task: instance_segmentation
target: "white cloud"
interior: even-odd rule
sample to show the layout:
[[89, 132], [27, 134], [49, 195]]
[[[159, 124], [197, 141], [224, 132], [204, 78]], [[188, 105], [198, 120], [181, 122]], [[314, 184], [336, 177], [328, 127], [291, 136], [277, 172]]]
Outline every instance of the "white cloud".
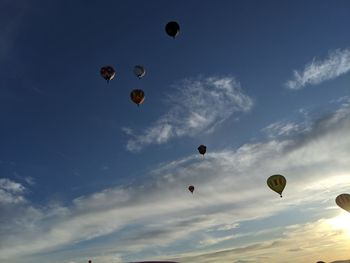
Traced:
[[174, 91], [168, 97], [169, 110], [158, 119], [154, 124], [147, 128], [145, 132], [139, 134], [124, 126], [123, 130], [126, 134], [132, 137], [127, 143], [127, 149], [130, 151], [137, 151], [150, 144], [161, 144], [167, 142], [171, 137], [194, 136], [199, 133], [211, 132], [221, 123], [231, 116], [236, 112], [244, 112], [250, 110], [253, 105], [253, 100], [243, 93], [238, 82], [232, 77], [210, 77], [208, 78], [188, 79], [183, 81], [174, 87]]
[[6, 178], [0, 178], [0, 204], [12, 204], [21, 203], [25, 202], [25, 197], [24, 199], [23, 195], [25, 189], [22, 185], [11, 180]]
[[275, 122], [262, 129], [262, 131], [266, 133], [268, 137], [273, 138], [282, 136], [286, 136], [300, 132], [300, 131], [302, 128], [300, 125], [300, 124], [288, 121], [278, 121], [276, 122]]
[[0, 188], [7, 191], [14, 193], [22, 193], [24, 191], [24, 187], [20, 184], [10, 180], [11, 179], [4, 178], [0, 178]]
[[[228, 244], [239, 241], [236, 226], [240, 226], [247, 220], [254, 221], [301, 207], [306, 208], [316, 208], [320, 216], [331, 216], [341, 210], [322, 209], [334, 204], [334, 199], [338, 193], [346, 192], [350, 185], [350, 132], [350, 110], [344, 105], [333, 114], [316, 122], [308, 131], [290, 139], [275, 139], [264, 142], [244, 145], [238, 149], [207, 153], [206, 158], [188, 157], [162, 165], [153, 171], [144, 185], [112, 188], [75, 199], [69, 206], [53, 206], [41, 209], [21, 205], [16, 214], [8, 213], [1, 226], [0, 237], [2, 244], [0, 248], [0, 259], [7, 262], [21, 262], [20, 258], [26, 256], [27, 263], [29, 255], [45, 252], [46, 255], [53, 251], [75, 244], [84, 244], [85, 239], [93, 241], [96, 237], [100, 237], [98, 245], [99, 253], [107, 258], [118, 253], [123, 260], [139, 259], [145, 251], [162, 251], [170, 247], [182, 246], [178, 252], [172, 252], [177, 258], [184, 250], [204, 254], [196, 249], [205, 248], [207, 252], [215, 245]], [[267, 255], [259, 252], [269, 249], [282, 241], [266, 241], [265, 243], [249, 245], [234, 251], [241, 255], [237, 260], [259, 262], [279, 262], [263, 258]], [[288, 180], [283, 199], [266, 187], [266, 178], [273, 173], [283, 173]], [[50, 263], [61, 262], [63, 257], [68, 261], [81, 261], [78, 254], [84, 252], [86, 257], [91, 256], [96, 245], [86, 245], [74, 254], [65, 255], [55, 260], [51, 258]], [[300, 253], [306, 249], [313, 249], [301, 245], [297, 247], [288, 242], [288, 253], [302, 257]], [[212, 257], [200, 258], [196, 262], [227, 262], [218, 258], [219, 252]], [[188, 184], [194, 184], [197, 188], [192, 196], [187, 190]], [[310, 244], [318, 240], [320, 236], [310, 236]], [[249, 251], [250, 255], [243, 256], [239, 251]], [[163, 254], [163, 259], [170, 258], [170, 254]], [[104, 241], [101, 237], [108, 235], [108, 240]], [[186, 262], [186, 256], [179, 262]], [[19, 189], [12, 186], [6, 188]], [[182, 244], [187, 244], [185, 249]], [[315, 210], [309, 212], [315, 214]]]
[[34, 185], [35, 183], [35, 179], [32, 177], [28, 176], [24, 178], [25, 182], [30, 185]]
[[235, 224], [229, 224], [222, 226], [217, 229], [219, 231], [225, 231], [234, 229], [238, 227], [240, 225], [237, 223], [233, 223]]
[[329, 53], [328, 57], [323, 60], [317, 60], [315, 59], [310, 63], [306, 65], [303, 71], [299, 71], [295, 70], [293, 79], [286, 81], [285, 86], [289, 89], [296, 90], [301, 89], [308, 85], [316, 85], [327, 80], [333, 79], [350, 71], [350, 49], [338, 49]]
[[199, 243], [204, 246], [213, 245], [224, 241], [231, 240], [237, 237], [235, 236], [237, 235], [231, 235], [227, 236], [214, 238], [213, 237], [209, 237], [205, 239], [200, 241]]

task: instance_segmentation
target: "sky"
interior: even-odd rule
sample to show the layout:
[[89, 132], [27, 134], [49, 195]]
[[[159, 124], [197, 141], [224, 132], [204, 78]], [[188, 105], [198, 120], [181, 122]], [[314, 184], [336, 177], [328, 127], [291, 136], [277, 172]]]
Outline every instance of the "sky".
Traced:
[[[95, 263], [114, 263], [153, 260], [168, 260], [186, 263], [311, 262], [350, 262], [350, 214], [335, 204], [336, 195], [350, 192], [350, 2], [345, 0], [269, 1], [184, 1], [85, 1], [1, 0], [0, 8], [0, 261], [8, 263], [82, 263], [91, 260]], [[281, 198], [267, 186], [266, 179], [273, 174], [283, 174], [288, 181]], [[166, 34], [164, 27], [168, 21], [178, 21], [181, 32], [174, 40]], [[116, 77], [108, 83], [100, 76], [100, 67], [111, 64], [116, 70]], [[144, 89], [146, 101], [138, 107], [129, 99], [132, 89]], [[133, 73], [134, 65], [144, 65], [147, 74], [140, 80]], [[207, 145], [207, 153], [202, 157], [196, 149], [201, 144]], [[193, 195], [187, 190], [189, 184], [196, 186]]]

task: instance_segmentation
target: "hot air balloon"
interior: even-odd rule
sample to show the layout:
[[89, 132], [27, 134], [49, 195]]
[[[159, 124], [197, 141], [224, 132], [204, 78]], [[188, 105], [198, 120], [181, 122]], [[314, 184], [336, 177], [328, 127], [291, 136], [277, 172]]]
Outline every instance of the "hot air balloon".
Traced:
[[188, 189], [193, 195], [194, 189], [195, 189], [193, 185], [190, 185], [188, 188]]
[[207, 147], [205, 145], [201, 145], [197, 148], [199, 152], [199, 153], [203, 155], [203, 157], [206, 152]]
[[280, 197], [282, 197], [282, 193], [286, 185], [286, 180], [284, 176], [282, 175], [281, 175], [278, 174], [270, 176], [267, 180], [267, 185], [274, 191], [280, 194]]
[[335, 200], [337, 205], [341, 208], [347, 211], [348, 212], [350, 212], [350, 195], [345, 193], [338, 195]]
[[144, 91], [140, 89], [134, 89], [130, 94], [131, 100], [139, 106], [144, 101], [145, 97]]
[[166, 33], [171, 37], [175, 38], [179, 33], [180, 31], [180, 27], [178, 23], [174, 21], [171, 21], [166, 24], [165, 29]]
[[111, 66], [105, 66], [101, 68], [100, 71], [101, 76], [108, 82], [114, 78], [115, 76], [115, 71], [113, 67]]
[[133, 71], [136, 76], [140, 79], [145, 76], [146, 72], [144, 67], [140, 65], [137, 65], [135, 66]]

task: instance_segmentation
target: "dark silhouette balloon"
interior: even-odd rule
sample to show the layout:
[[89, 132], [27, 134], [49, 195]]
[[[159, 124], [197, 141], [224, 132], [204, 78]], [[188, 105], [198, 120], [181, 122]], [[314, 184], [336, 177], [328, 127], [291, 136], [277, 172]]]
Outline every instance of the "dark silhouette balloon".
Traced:
[[139, 106], [144, 101], [145, 97], [144, 91], [140, 89], [134, 89], [130, 94], [130, 96], [131, 100]]
[[190, 185], [188, 188], [188, 189], [193, 195], [194, 189], [195, 189], [193, 185]]
[[101, 76], [108, 82], [114, 78], [115, 76], [115, 71], [113, 67], [111, 66], [105, 66], [101, 68], [100, 71]]
[[348, 212], [350, 212], [350, 195], [345, 193], [338, 195], [335, 200], [337, 205], [341, 208], [347, 211]]
[[279, 196], [282, 197], [282, 193], [286, 185], [286, 180], [284, 176], [282, 175], [277, 174], [270, 176], [267, 180], [267, 184], [271, 189], [281, 195]]
[[207, 147], [205, 145], [201, 145], [197, 148], [200, 154], [204, 155], [206, 152]]
[[133, 71], [136, 76], [140, 79], [144, 77], [146, 73], [146, 71], [144, 67], [140, 65], [137, 65], [135, 66]]
[[166, 33], [171, 37], [175, 38], [179, 33], [180, 31], [180, 27], [178, 23], [174, 21], [171, 21], [167, 23], [165, 29]]

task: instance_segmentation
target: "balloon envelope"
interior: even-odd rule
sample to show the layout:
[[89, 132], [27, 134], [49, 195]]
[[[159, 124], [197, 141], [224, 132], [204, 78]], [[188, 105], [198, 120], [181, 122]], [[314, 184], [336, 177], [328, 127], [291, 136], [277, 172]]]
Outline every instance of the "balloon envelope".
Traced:
[[115, 76], [115, 71], [113, 67], [111, 66], [105, 66], [100, 69], [100, 73], [103, 78], [108, 81], [112, 80]]
[[139, 105], [144, 102], [145, 96], [144, 91], [140, 89], [135, 89], [130, 93], [130, 97], [132, 101], [138, 105]]
[[278, 174], [270, 176], [267, 180], [267, 185], [274, 191], [280, 194], [281, 198], [282, 197], [282, 193], [286, 185], [286, 180], [284, 176], [282, 175], [281, 175]]
[[207, 147], [205, 145], [201, 145], [197, 148], [200, 154], [204, 155], [206, 152]]
[[178, 35], [180, 31], [180, 27], [178, 23], [174, 21], [171, 21], [167, 23], [165, 29], [166, 33], [170, 36], [174, 38]]
[[139, 78], [140, 78], [144, 77], [146, 72], [144, 67], [140, 65], [137, 65], [135, 66], [133, 71], [135, 75]]
[[335, 200], [337, 205], [348, 212], [350, 212], [350, 195], [348, 194], [345, 193], [338, 195]]
[[194, 189], [195, 189], [193, 185], [190, 185], [188, 188], [188, 189], [193, 195]]

